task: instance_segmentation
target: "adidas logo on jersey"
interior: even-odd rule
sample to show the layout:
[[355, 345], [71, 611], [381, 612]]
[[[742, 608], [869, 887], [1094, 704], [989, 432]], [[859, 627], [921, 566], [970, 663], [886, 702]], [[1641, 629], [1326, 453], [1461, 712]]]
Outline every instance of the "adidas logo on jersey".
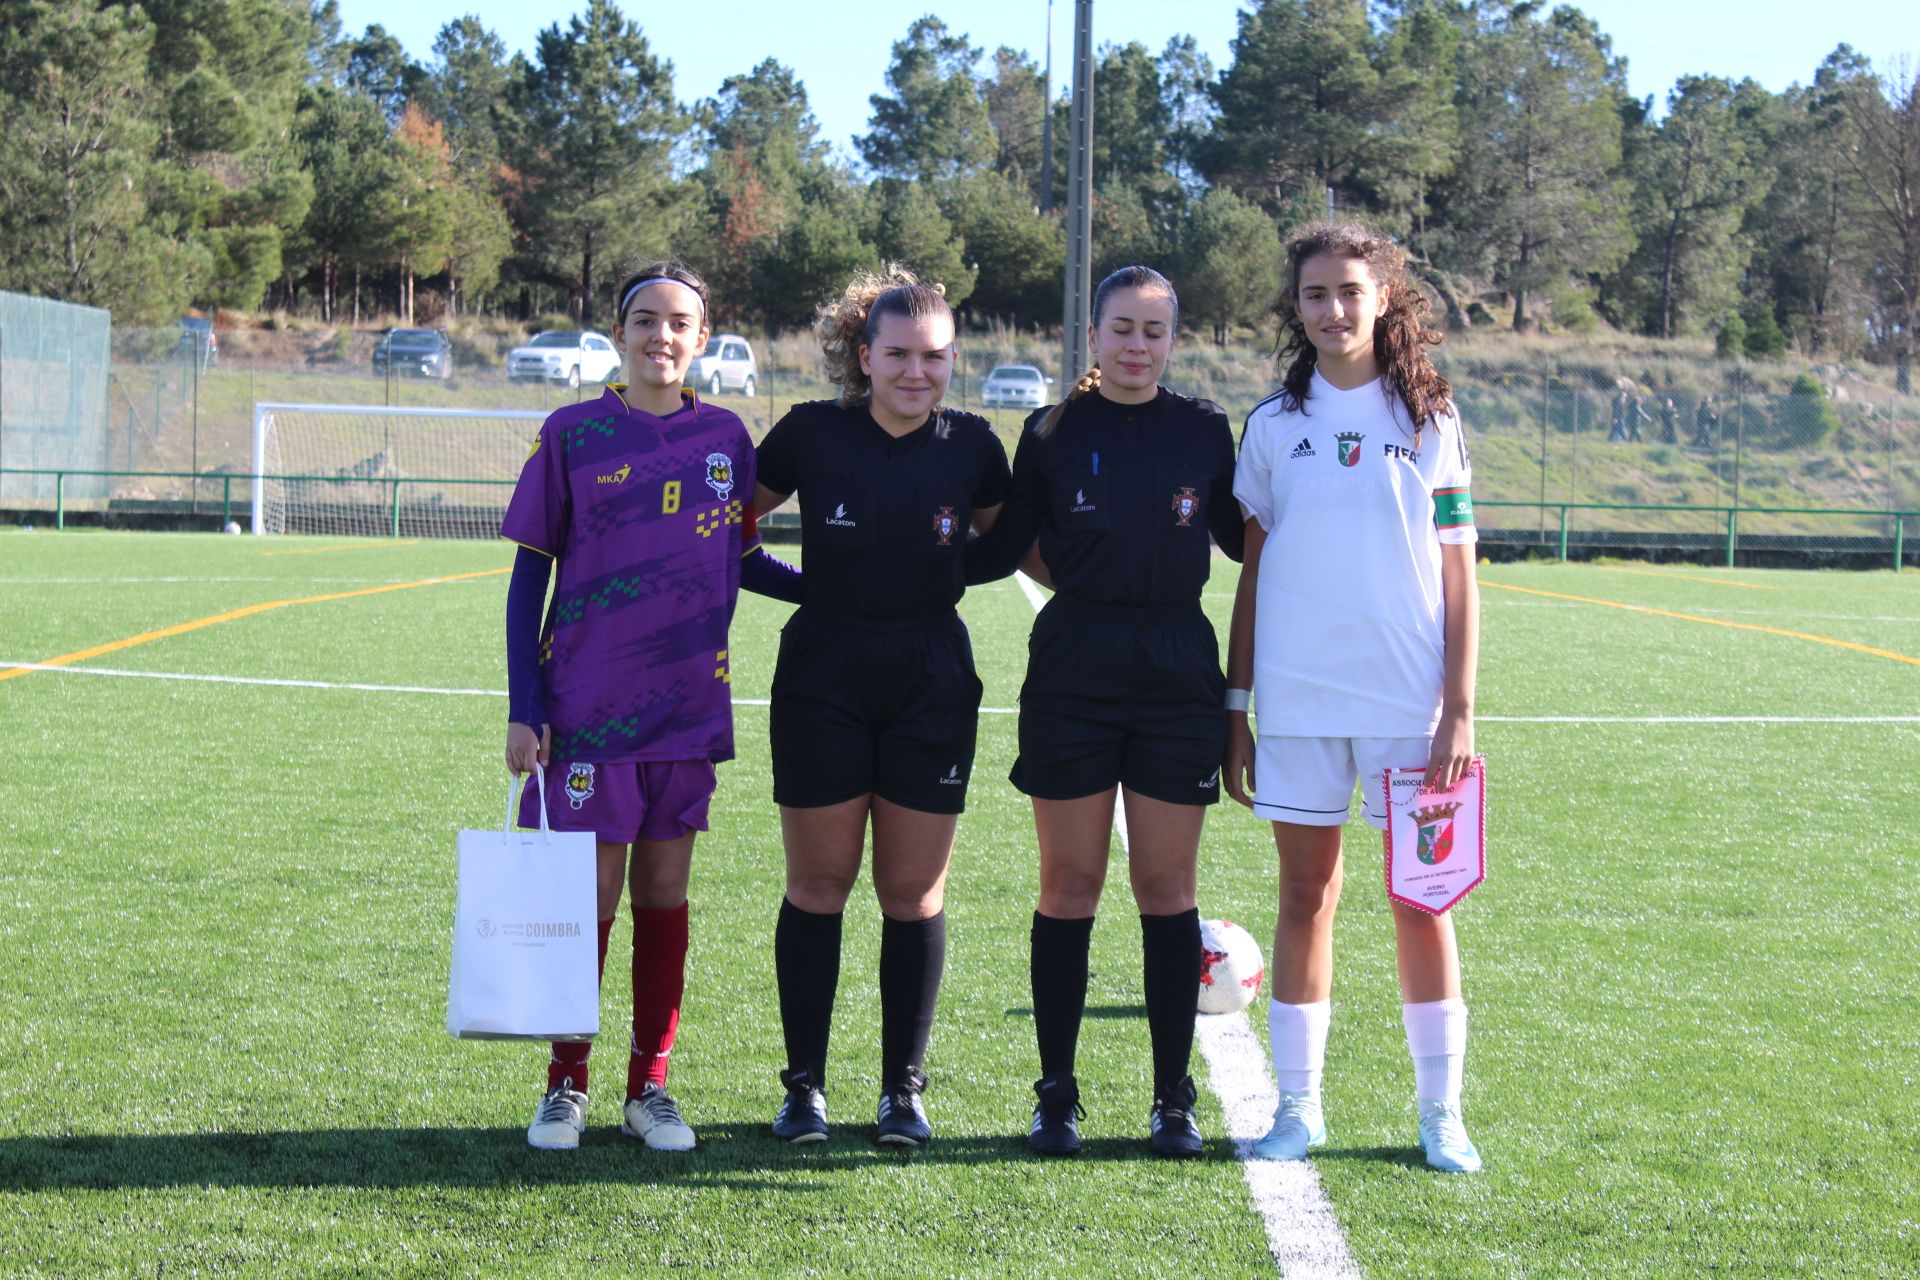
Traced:
[[958, 768], [957, 764], [951, 767], [947, 775], [939, 779], [940, 785], [964, 785], [967, 780], [958, 774]]
[[848, 517], [845, 504], [840, 502], [832, 514], [826, 518], [825, 524], [847, 528], [857, 527], [857, 521]]
[[1302, 438], [1289, 455], [1290, 459], [1296, 459], [1316, 456], [1308, 438]]

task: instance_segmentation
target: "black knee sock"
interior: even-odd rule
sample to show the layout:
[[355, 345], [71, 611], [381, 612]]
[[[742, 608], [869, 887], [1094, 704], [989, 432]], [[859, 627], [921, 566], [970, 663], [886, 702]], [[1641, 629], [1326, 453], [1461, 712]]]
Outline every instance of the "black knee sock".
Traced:
[[1030, 974], [1035, 1024], [1043, 1079], [1066, 1077], [1074, 1073], [1075, 1051], [1087, 997], [1090, 941], [1094, 918], [1067, 919], [1047, 916], [1035, 911], [1031, 931]]
[[1199, 919], [1197, 908], [1172, 915], [1141, 915], [1145, 998], [1152, 1046], [1156, 1097], [1188, 1075], [1197, 1006], [1201, 962]]
[[817, 914], [804, 911], [783, 898], [775, 933], [775, 958], [779, 1000], [789, 1070], [807, 1072], [815, 1085], [823, 1087], [832, 1013], [839, 973], [843, 913]]
[[881, 1086], [888, 1089], [904, 1081], [907, 1067], [923, 1067], [945, 961], [946, 945], [946, 920], [943, 912], [925, 920], [909, 921], [883, 918], [879, 971], [882, 1018]]

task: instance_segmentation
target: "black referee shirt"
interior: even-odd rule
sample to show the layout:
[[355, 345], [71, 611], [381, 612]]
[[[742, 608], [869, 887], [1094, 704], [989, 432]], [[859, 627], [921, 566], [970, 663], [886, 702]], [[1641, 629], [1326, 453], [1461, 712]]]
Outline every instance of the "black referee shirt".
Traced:
[[1123, 406], [1093, 391], [1072, 400], [1052, 433], [1043, 440], [1032, 431], [1046, 410], [1030, 415], [1016, 451], [1011, 495], [991, 532], [971, 542], [966, 551], [966, 581], [971, 585], [1011, 574], [1037, 537], [1055, 589], [1094, 603], [1153, 607], [1197, 600], [1210, 571], [1209, 533], [1235, 561], [1243, 556], [1244, 520], [1232, 492], [1235, 453], [1232, 429], [1225, 412], [1214, 402], [1189, 398], [1162, 388], [1151, 403]]
[[799, 493], [802, 527], [804, 605], [849, 616], [896, 619], [936, 615], [951, 611], [964, 593], [961, 558], [975, 510], [1005, 502], [1011, 481], [1005, 451], [986, 419], [944, 408], [915, 431], [896, 439], [875, 422], [864, 404], [848, 410], [832, 400], [797, 404], [771, 429], [758, 448], [758, 482], [777, 493]]

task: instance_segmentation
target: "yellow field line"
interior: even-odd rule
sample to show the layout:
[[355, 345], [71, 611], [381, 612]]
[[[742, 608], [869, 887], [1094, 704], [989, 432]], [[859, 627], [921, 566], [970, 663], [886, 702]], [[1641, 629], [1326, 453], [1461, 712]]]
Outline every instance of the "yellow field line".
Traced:
[[1479, 586], [1555, 599], [1614, 608], [1657, 616], [1813, 642], [1859, 652], [1919, 667], [1920, 658], [1834, 638], [1753, 624], [1706, 617], [1645, 606], [1498, 583], [1481, 579]]
[[[367, 596], [508, 573], [510, 568], [497, 568], [321, 595], [261, 602], [218, 614], [127, 637], [44, 660], [39, 667], [60, 667], [150, 642], [172, 637], [217, 624], [240, 619], [288, 606], [314, 604]], [[0, 669], [0, 681], [30, 674], [31, 668]]]
[[[282, 556], [330, 553], [342, 551], [367, 549], [371, 544], [362, 544], [342, 546], [261, 551], [262, 556]], [[422, 539], [409, 539], [394, 541], [383, 541], [376, 545], [386, 547], [412, 545], [418, 543]]]
[[1606, 572], [1636, 574], [1670, 579], [1705, 583], [1751, 590], [1779, 590], [1779, 586], [1745, 583], [1710, 576], [1668, 572], [1649, 569], [1615, 566], [1591, 566]]

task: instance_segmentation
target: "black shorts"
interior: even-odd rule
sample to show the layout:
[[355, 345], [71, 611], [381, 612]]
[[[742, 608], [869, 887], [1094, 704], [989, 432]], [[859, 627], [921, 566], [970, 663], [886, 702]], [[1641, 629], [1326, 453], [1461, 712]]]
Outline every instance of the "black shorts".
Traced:
[[934, 813], [961, 813], [973, 763], [982, 686], [975, 673], [967, 629], [957, 614], [902, 621], [850, 618], [802, 608], [783, 628], [771, 699], [770, 733], [775, 802], [786, 807], [817, 807], [839, 803], [870, 793], [907, 808]]
[[1219, 773], [1226, 739], [1225, 682], [1213, 626], [1197, 604], [1150, 608], [1095, 605], [1056, 593], [1037, 618], [1029, 642], [1029, 668], [1020, 698], [1019, 754], [1009, 778], [1021, 792], [1037, 798], [1063, 800], [1096, 794], [1117, 784], [1154, 799], [1181, 804], [1213, 804], [1219, 799]]

